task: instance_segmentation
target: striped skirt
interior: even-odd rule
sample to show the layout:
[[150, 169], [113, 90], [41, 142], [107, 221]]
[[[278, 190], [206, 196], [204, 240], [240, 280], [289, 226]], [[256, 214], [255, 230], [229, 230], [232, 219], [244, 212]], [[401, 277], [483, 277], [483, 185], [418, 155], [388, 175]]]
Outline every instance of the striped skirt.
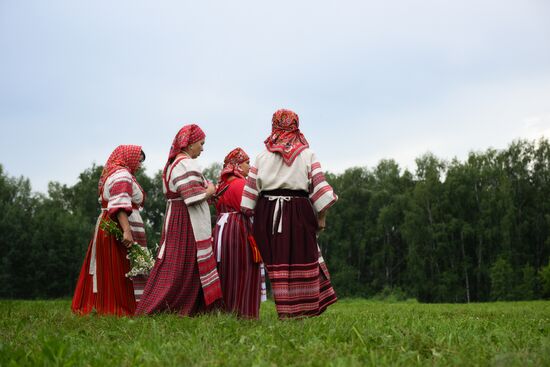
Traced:
[[162, 233], [161, 243], [165, 243], [165, 248], [161, 259], [157, 258], [155, 264], [148, 278], [143, 294], [136, 310], [136, 314], [151, 314], [163, 312], [176, 313], [183, 316], [194, 315], [206, 310], [199, 274], [197, 259], [197, 247], [188, 211], [183, 201], [173, 201], [171, 210], [166, 226], [166, 231]]
[[223, 295], [224, 310], [228, 312], [234, 313], [238, 316], [246, 318], [259, 318], [259, 313], [261, 289], [260, 264], [254, 263], [251, 249], [248, 240], [248, 232], [246, 224], [247, 219], [241, 213], [226, 213], [218, 215], [218, 223], [214, 230], [214, 246]]
[[282, 190], [274, 190], [261, 193], [255, 209], [254, 224], [254, 234], [264, 262], [266, 266], [278, 314], [280, 318], [315, 316], [324, 312], [326, 308], [337, 300], [336, 294], [330, 282], [330, 276], [321, 256], [317, 243], [317, 219], [307, 193], [302, 191]]

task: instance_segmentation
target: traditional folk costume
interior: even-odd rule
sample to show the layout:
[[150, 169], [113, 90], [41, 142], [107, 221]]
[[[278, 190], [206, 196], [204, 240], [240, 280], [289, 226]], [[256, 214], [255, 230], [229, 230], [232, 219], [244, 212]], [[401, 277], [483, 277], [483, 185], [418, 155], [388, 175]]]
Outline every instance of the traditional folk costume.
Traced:
[[320, 315], [331, 304], [337, 301], [336, 295], [332, 287], [329, 274], [316, 240], [318, 225], [316, 214], [332, 206], [338, 200], [332, 188], [326, 181], [320, 165], [314, 153], [310, 149], [307, 141], [299, 129], [299, 118], [294, 112], [287, 110], [279, 110], [273, 116], [272, 134], [264, 141], [267, 150], [258, 155], [254, 166], [250, 168], [248, 179], [242, 197], [241, 210], [248, 215], [254, 215], [253, 233], [267, 269], [278, 314], [282, 318]]
[[99, 183], [99, 200], [102, 210], [95, 227], [95, 232], [87, 251], [77, 284], [71, 308], [75, 313], [86, 314], [95, 309], [98, 314], [133, 315], [146, 280], [143, 276], [130, 279], [125, 274], [131, 270], [126, 247], [112, 235], [100, 228], [101, 221], [110, 218], [116, 222], [118, 212], [122, 210], [127, 213], [132, 235], [135, 242], [142, 246], [146, 247], [146, 239], [144, 225], [139, 210], [144, 205], [145, 193], [134, 177], [135, 172], [139, 166], [141, 153], [141, 147], [132, 145], [121, 145], [115, 149], [109, 158], [103, 170]]
[[185, 316], [193, 315], [202, 312], [215, 301], [222, 298], [220, 283], [217, 271], [215, 258], [212, 250], [211, 223], [209, 208], [205, 199], [207, 183], [195, 161], [187, 156], [175, 158], [187, 146], [204, 139], [205, 135], [198, 125], [185, 125], [178, 133], [173, 141], [168, 160], [163, 172], [163, 190], [167, 199], [167, 205], [161, 237], [161, 244], [154, 267], [151, 272], [141, 301], [135, 313], [142, 314], [149, 314], [161, 312], [170, 312]]
[[[246, 180], [239, 165], [250, 160], [248, 156], [241, 148], [236, 148], [226, 156], [218, 185], [217, 193], [218, 199], [216, 203], [217, 215], [217, 222], [214, 232], [214, 245], [223, 294], [224, 308], [227, 312], [231, 312], [246, 318], [258, 318], [262, 291], [261, 272], [263, 268], [260, 254], [251, 232], [251, 220], [240, 211], [241, 199]], [[265, 298], [265, 283], [263, 283], [263, 294]]]

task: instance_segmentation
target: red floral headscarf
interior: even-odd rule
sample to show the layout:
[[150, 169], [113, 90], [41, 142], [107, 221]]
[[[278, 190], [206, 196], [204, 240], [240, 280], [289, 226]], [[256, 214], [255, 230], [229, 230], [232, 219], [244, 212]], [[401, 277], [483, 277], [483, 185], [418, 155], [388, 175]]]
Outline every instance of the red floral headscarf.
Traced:
[[122, 168], [128, 169], [131, 174], [134, 175], [139, 166], [142, 149], [142, 146], [132, 145], [120, 145], [110, 155], [104, 167], [99, 180], [98, 189], [100, 193], [108, 177], [116, 171]]
[[169, 153], [168, 159], [163, 171], [163, 179], [167, 178], [166, 177], [166, 172], [169, 166], [174, 160], [175, 157], [185, 148], [191, 144], [193, 144], [205, 138], [205, 134], [199, 126], [195, 124], [190, 124], [182, 127], [177, 134], [174, 139]]
[[225, 182], [230, 174], [241, 178], [245, 178], [239, 165], [250, 160], [249, 156], [245, 152], [244, 150], [239, 147], [234, 149], [225, 157], [224, 161], [224, 165], [221, 172], [219, 182]]
[[272, 123], [272, 133], [264, 142], [268, 151], [280, 154], [287, 165], [291, 165], [300, 152], [309, 147], [309, 145], [306, 139], [299, 129], [299, 118], [297, 114], [290, 110], [280, 109], [273, 114]]

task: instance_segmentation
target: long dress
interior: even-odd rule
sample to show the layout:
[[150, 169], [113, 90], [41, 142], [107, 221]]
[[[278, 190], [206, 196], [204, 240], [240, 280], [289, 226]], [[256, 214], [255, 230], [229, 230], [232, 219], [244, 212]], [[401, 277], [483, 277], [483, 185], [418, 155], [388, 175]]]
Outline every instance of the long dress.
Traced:
[[108, 176], [98, 201], [102, 204], [102, 211], [96, 224], [94, 235], [89, 245], [77, 283], [71, 307], [72, 311], [78, 314], [88, 314], [94, 310], [100, 314], [111, 314], [121, 316], [134, 314], [136, 307], [136, 299], [139, 300], [146, 280], [142, 277], [131, 279], [125, 276], [130, 270], [130, 264], [127, 258], [127, 249], [112, 235], [102, 230], [99, 225], [103, 219], [111, 218], [116, 221], [116, 215], [121, 210], [126, 211], [129, 215], [128, 219], [134, 241], [142, 246], [146, 246], [146, 239], [143, 221], [140, 214], [139, 209], [143, 204], [145, 195], [142, 189], [130, 172], [125, 169], [121, 169]]
[[314, 154], [310, 149], [304, 149], [290, 166], [286, 165], [279, 154], [266, 151], [260, 153], [250, 171], [241, 202], [241, 210], [249, 215], [254, 215], [253, 232], [268, 272], [274, 299], [279, 317], [284, 318], [321, 315], [337, 298], [331, 283], [329, 274], [317, 243], [317, 232], [318, 226], [316, 213], [326, 209], [335, 203], [337, 197], [325, 179], [321, 167]]
[[220, 284], [212, 248], [210, 212], [205, 197], [205, 179], [192, 159], [184, 158], [174, 161], [168, 170], [166, 181], [163, 187], [168, 202], [161, 237], [161, 244], [155, 264], [150, 274], [141, 300], [136, 311], [137, 314], [152, 314], [162, 312], [176, 313], [183, 316], [190, 316], [206, 311], [209, 306], [222, 297]]
[[240, 204], [243, 190], [246, 182], [244, 178], [235, 177], [232, 181], [227, 183], [228, 189], [221, 195], [216, 204], [217, 214], [217, 222], [214, 232], [214, 246], [223, 295], [224, 309], [228, 312], [234, 313], [241, 317], [248, 318], [258, 318], [261, 295], [261, 287], [260, 258], [254, 259], [254, 250], [255, 243], [251, 236], [251, 224], [250, 219], [240, 212]]

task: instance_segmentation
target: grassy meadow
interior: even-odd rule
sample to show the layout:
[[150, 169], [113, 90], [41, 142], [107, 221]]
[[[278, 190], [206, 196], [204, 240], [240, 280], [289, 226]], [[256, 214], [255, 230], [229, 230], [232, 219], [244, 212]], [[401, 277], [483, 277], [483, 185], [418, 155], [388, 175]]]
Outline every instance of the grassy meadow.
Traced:
[[477, 304], [422, 304], [414, 302], [393, 303], [362, 300], [340, 300], [319, 318], [278, 321], [273, 302], [263, 303], [260, 321], [239, 320], [231, 315], [214, 314], [193, 318], [184, 318], [172, 315], [162, 315], [151, 317], [123, 318], [91, 316], [77, 317], [70, 312], [68, 300], [50, 301], [0, 301], [0, 366], [38, 365], [43, 366], [225, 366], [363, 366], [410, 365], [503, 366], [550, 366], [550, 302], [543, 301]]

